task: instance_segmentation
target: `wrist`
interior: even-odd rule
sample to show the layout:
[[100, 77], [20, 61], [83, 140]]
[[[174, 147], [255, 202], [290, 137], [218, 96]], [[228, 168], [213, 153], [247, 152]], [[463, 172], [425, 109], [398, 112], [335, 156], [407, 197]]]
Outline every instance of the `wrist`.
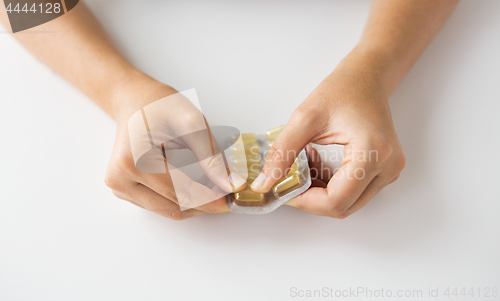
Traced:
[[113, 119], [118, 120], [124, 119], [127, 121], [131, 115], [143, 107], [155, 101], [178, 92], [174, 89], [167, 85], [157, 81], [145, 74], [137, 70], [135, 70], [126, 75], [121, 82], [114, 87], [111, 100], [111, 110], [110, 114]]
[[401, 71], [400, 65], [395, 61], [394, 57], [387, 48], [381, 47], [377, 47], [368, 43], [359, 43], [348, 55], [342, 62], [341, 64], [347, 64], [357, 69], [364, 74], [377, 82], [386, 93], [389, 97], [400, 83], [404, 76]]

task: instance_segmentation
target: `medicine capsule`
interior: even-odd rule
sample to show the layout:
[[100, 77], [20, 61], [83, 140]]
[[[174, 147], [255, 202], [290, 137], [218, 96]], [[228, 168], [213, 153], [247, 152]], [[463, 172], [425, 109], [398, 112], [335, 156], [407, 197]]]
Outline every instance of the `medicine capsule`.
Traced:
[[260, 165], [261, 161], [259, 156], [255, 154], [255, 156], [246, 157], [242, 158], [235, 158], [233, 161], [234, 167], [239, 170], [251, 169], [249, 168], [252, 166], [257, 165], [257, 169]]
[[291, 174], [293, 175], [289, 176], [283, 178], [277, 183], [273, 186], [273, 190], [275, 194], [279, 197], [283, 196], [295, 188], [295, 187], [300, 186], [304, 183], [301, 177], [297, 174]]
[[244, 154], [243, 154], [241, 145], [237, 144], [232, 147], [232, 151], [234, 156], [242, 156], [240, 155], [250, 156], [257, 155], [259, 151], [259, 147], [258, 143], [251, 143], [253, 144], [248, 144], [244, 145]]
[[[243, 133], [242, 132], [241, 137], [243, 144], [251, 144], [256, 142], [257, 140], [257, 135], [253, 133]], [[235, 142], [239, 139], [240, 135], [235, 135], [232, 137], [233, 141], [234, 142]]]
[[290, 175], [296, 172], [297, 172], [298, 168], [297, 164], [298, 163], [294, 162], [291, 167], [287, 175]]
[[254, 192], [248, 189], [247, 189], [240, 192], [235, 193], [234, 196], [234, 202], [236, 205], [243, 206], [261, 206], [267, 203], [267, 199], [265, 198], [264, 194]]
[[260, 163], [258, 164], [255, 163], [255, 164], [250, 165], [248, 169], [250, 171], [248, 172], [260, 173], [261, 171], [261, 167]]
[[250, 171], [249, 173], [248, 171], [248, 175], [247, 180], [248, 184], [254, 183], [252, 182], [257, 178], [259, 174], [258, 172], [254, 172]]
[[273, 140], [272, 141], [276, 139], [282, 131], [284, 129], [285, 125], [283, 125], [271, 129], [267, 131], [265, 135], [266, 139], [271, 140]]

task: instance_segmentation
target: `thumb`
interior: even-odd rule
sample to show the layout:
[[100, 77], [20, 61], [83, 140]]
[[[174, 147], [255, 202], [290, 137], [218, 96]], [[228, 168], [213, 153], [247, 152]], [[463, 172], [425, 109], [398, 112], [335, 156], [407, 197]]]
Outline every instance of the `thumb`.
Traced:
[[263, 169], [259, 176], [255, 179], [251, 186], [251, 189], [256, 192], [263, 193], [269, 191], [276, 182], [286, 175], [289, 169], [300, 152], [313, 138], [316, 133], [307, 126], [308, 117], [300, 118], [295, 112], [288, 123], [271, 146], [266, 158]]

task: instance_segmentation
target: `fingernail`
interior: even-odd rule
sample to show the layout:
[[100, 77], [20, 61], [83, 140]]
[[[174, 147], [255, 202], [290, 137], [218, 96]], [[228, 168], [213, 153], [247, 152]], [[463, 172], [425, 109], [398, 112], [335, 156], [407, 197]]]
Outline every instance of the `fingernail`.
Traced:
[[234, 186], [235, 191], [236, 191], [243, 186], [246, 182], [240, 175], [234, 172], [231, 172], [229, 179], [230, 183]]
[[266, 180], [266, 176], [262, 173], [260, 173], [258, 177], [252, 183], [250, 188], [254, 191], [260, 191]]

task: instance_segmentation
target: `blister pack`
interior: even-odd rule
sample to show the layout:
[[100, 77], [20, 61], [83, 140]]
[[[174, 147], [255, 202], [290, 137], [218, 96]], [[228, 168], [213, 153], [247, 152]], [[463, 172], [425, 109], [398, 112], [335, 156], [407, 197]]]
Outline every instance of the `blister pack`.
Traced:
[[233, 213], [248, 214], [265, 214], [273, 211], [291, 199], [306, 191], [311, 185], [311, 180], [308, 162], [305, 150], [301, 151], [290, 168], [289, 172], [276, 183], [268, 193], [257, 193], [250, 190], [250, 186], [259, 174], [262, 168], [265, 158], [270, 147], [285, 126], [281, 126], [272, 129], [266, 132], [265, 136], [258, 136], [252, 133], [244, 133], [233, 138], [233, 142], [239, 139], [242, 143], [236, 144], [233, 147], [230, 159], [234, 167], [241, 176], [247, 179], [248, 184], [247, 188], [241, 191], [229, 194], [227, 197], [227, 206]]

